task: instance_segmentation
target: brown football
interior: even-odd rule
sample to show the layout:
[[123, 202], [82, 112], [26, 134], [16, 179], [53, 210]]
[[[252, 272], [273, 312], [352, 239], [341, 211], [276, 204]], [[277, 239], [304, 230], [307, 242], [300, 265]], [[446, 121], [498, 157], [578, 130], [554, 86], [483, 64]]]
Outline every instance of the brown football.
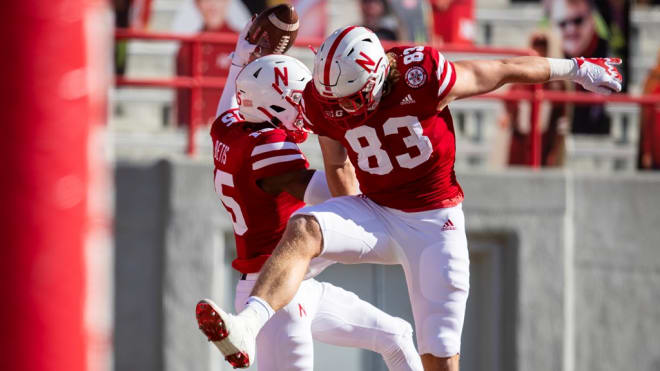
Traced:
[[293, 44], [297, 35], [299, 26], [299, 21], [298, 16], [293, 6], [288, 4], [282, 4], [265, 10], [256, 17], [249, 29], [246, 37], [249, 42], [258, 46], [253, 54], [255, 58], [270, 54], [281, 54], [286, 52]]

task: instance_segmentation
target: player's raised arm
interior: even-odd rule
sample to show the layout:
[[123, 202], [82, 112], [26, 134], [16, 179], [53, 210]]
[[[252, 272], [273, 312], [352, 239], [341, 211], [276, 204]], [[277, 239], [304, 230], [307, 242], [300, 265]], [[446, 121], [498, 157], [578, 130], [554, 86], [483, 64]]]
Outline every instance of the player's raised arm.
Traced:
[[441, 109], [453, 100], [469, 97], [490, 92], [508, 83], [542, 83], [554, 80], [570, 80], [578, 83], [590, 91], [602, 94], [621, 91], [622, 78], [615, 66], [622, 62], [617, 58], [585, 58], [559, 59], [528, 56], [526, 57], [517, 57], [500, 60], [480, 60], [460, 61], [453, 63], [456, 74], [456, 82], [452, 89], [440, 103], [438, 108]]
[[257, 45], [255, 45], [246, 40], [246, 35], [253, 21], [249, 21], [246, 25], [238, 37], [234, 52], [231, 55], [231, 64], [225, 85], [217, 107], [216, 117], [228, 111], [233, 111], [238, 109], [238, 104], [236, 98], [236, 78], [245, 65], [254, 58], [253, 53]]
[[354, 169], [349, 159], [345, 148], [341, 143], [328, 137], [323, 136], [319, 136], [318, 139], [322, 151], [327, 181], [331, 194], [335, 197], [347, 195], [354, 195], [358, 193], [358, 187]]

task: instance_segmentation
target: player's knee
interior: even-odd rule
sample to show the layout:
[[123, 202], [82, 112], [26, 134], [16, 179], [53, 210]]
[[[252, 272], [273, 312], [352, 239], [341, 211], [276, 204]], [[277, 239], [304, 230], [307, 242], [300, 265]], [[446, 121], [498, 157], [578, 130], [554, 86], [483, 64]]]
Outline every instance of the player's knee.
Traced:
[[288, 222], [286, 234], [290, 239], [303, 242], [301, 244], [307, 253], [314, 256], [318, 255], [320, 252], [322, 241], [322, 235], [320, 226], [315, 217], [308, 215], [294, 215]]
[[377, 345], [381, 353], [388, 352], [395, 352], [402, 349], [406, 349], [411, 346], [414, 347], [412, 336], [413, 332], [412, 326], [406, 321], [395, 316], [391, 322], [390, 320], [390, 327], [387, 332], [383, 336], [379, 336], [377, 340]]
[[399, 318], [395, 318], [390, 322], [391, 326], [386, 333], [376, 339], [376, 351], [381, 354], [385, 362], [390, 370], [422, 370], [422, 366], [414, 344], [412, 336], [413, 332], [410, 324], [404, 320]]

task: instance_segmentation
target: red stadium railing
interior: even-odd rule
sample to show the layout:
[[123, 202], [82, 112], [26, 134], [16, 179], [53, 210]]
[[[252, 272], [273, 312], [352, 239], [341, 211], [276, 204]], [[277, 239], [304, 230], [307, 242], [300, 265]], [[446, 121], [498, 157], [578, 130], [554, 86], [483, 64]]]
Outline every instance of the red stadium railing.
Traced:
[[[222, 89], [226, 81], [225, 77], [210, 77], [202, 75], [201, 44], [206, 43], [235, 45], [236, 35], [229, 33], [203, 33], [195, 35], [182, 35], [166, 33], [157, 33], [138, 30], [124, 29], [117, 29], [115, 35], [116, 40], [131, 39], [138, 39], [156, 41], [176, 41], [192, 44], [192, 76], [188, 77], [181, 76], [160, 79], [148, 78], [133, 78], [117, 77], [114, 83], [118, 86], [153, 87], [168, 88], [184, 88], [191, 89], [190, 102], [191, 108], [187, 140], [187, 154], [194, 155], [196, 148], [194, 134], [196, 129], [201, 123], [201, 104], [194, 104], [201, 99], [201, 91], [205, 88], [215, 88]], [[577, 104], [606, 103], [621, 103], [634, 104], [642, 106], [660, 104], [660, 95], [650, 96], [632, 96], [624, 94], [605, 96], [586, 93], [571, 93], [555, 91], [544, 91], [540, 85], [536, 85], [533, 93], [519, 91], [499, 92], [482, 95], [477, 98], [494, 99], [508, 101], [528, 101], [531, 106], [530, 114], [531, 132], [530, 151], [532, 155], [530, 166], [539, 169], [541, 162], [541, 139], [539, 110], [542, 101], [559, 102], [569, 102]], [[506, 55], [513, 56], [534, 55], [533, 51], [524, 49], [483, 47], [444, 44], [436, 47], [446, 53], [465, 53], [489, 55]], [[321, 45], [323, 39], [297, 38], [295, 45], [301, 47], [317, 47]], [[392, 42], [383, 42], [383, 46], [387, 48], [403, 44]]]

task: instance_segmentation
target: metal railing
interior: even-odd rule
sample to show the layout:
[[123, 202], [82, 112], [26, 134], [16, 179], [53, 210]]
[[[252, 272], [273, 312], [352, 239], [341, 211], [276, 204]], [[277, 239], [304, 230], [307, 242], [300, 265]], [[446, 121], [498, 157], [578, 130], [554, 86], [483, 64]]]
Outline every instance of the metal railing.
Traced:
[[[191, 53], [192, 75], [169, 78], [135, 78], [117, 77], [114, 82], [118, 86], [123, 86], [191, 89], [190, 100], [190, 114], [187, 139], [187, 154], [192, 155], [196, 153], [195, 131], [202, 123], [201, 104], [196, 104], [201, 98], [203, 88], [224, 88], [226, 77], [217, 77], [203, 76], [201, 46], [206, 43], [228, 45], [233, 46], [236, 41], [236, 34], [226, 33], [202, 33], [195, 35], [182, 35], [167, 33], [158, 33], [127, 29], [117, 29], [115, 35], [116, 40], [137, 39], [156, 41], [175, 41], [192, 44]], [[540, 106], [543, 101], [580, 104], [609, 103], [613, 102], [646, 106], [660, 104], [660, 95], [650, 96], [635, 96], [620, 94], [605, 96], [588, 93], [551, 91], [543, 90], [540, 85], [535, 85], [533, 92], [515, 91], [491, 93], [474, 98], [481, 99], [494, 99], [502, 101], [527, 101], [530, 105], [531, 138], [530, 143], [530, 167], [539, 168], [541, 163], [541, 151]], [[436, 47], [444, 53], [464, 53], [486, 55], [502, 55], [515, 56], [534, 55], [534, 51], [523, 49], [467, 46], [446, 44]], [[319, 47], [323, 40], [315, 38], [298, 38], [294, 45], [300, 47]], [[385, 49], [399, 45], [408, 45], [407, 43], [383, 42]]]

